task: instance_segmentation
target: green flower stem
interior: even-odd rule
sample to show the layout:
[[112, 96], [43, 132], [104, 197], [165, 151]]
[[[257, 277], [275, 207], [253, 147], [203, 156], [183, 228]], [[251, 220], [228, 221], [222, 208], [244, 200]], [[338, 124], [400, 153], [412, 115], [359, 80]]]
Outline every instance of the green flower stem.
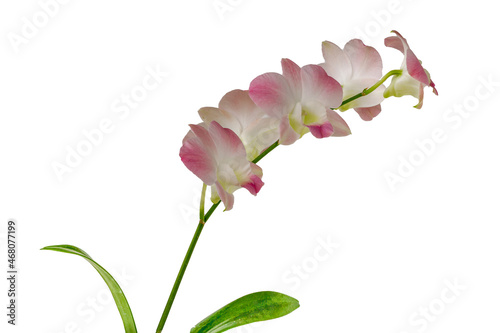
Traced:
[[221, 203], [220, 199], [217, 203], [213, 204], [209, 210], [206, 214], [203, 220], [204, 222], [205, 223], [206, 223], [212, 214], [219, 205]]
[[[200, 219], [199, 223], [185, 257], [178, 274], [173, 286], [168, 300], [159, 323], [157, 328], [156, 333], [160, 333], [163, 329], [181, 282], [191, 257], [198, 240], [205, 224], [221, 202], [220, 200], [212, 205], [205, 215], [204, 209], [206, 189], [206, 184], [203, 184], [200, 206]], [[256, 163], [279, 145], [279, 139], [257, 157], [251, 162]]]
[[264, 157], [279, 145], [279, 140], [278, 140], [275, 142], [263, 152], [252, 161], [253, 163], [257, 163]]
[[402, 70], [392, 70], [385, 75], [376, 83], [371, 87], [365, 89], [360, 93], [349, 98], [343, 101], [339, 108], [361, 97], [365, 96], [369, 94], [379, 87], [381, 85], [390, 77], [394, 75], [400, 75], [402, 74]]
[[194, 249], [202, 231], [205, 224], [200, 221], [187, 252], [176, 279], [161, 318], [156, 331], [158, 333], [162, 332], [164, 326], [169, 313], [175, 298], [181, 282]]
[[204, 222], [205, 213], [204, 209], [205, 205], [205, 198], [207, 185], [204, 182], [203, 184], [201, 196], [200, 205], [200, 221], [202, 221]]
[[[219, 205], [222, 202], [220, 200], [212, 205], [205, 215], [204, 208], [206, 189], [206, 184], [203, 184], [200, 206], [200, 220], [179, 272], [175, 281], [170, 295], [157, 328], [156, 333], [161, 333], [163, 329], [174, 300], [187, 267], [195, 247], [205, 224]], [[381, 80], [371, 87], [363, 90], [362, 92], [347, 99], [340, 105], [342, 106], [356, 99], [367, 95], [376, 89], [391, 76], [395, 75], [399, 75], [403, 72], [400, 70], [392, 70], [385, 75]], [[274, 149], [279, 146], [279, 140], [270, 146], [252, 161], [253, 163], [257, 163]]]

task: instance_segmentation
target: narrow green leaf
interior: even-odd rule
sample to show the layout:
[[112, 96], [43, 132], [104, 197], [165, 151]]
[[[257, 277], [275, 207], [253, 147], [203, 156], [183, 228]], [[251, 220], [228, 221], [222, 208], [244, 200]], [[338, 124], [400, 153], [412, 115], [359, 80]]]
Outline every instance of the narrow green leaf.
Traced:
[[56, 245], [54, 246], [48, 246], [41, 249], [42, 250], [49, 250], [72, 254], [80, 256], [87, 260], [98, 272], [107, 284], [111, 292], [121, 316], [126, 333], [137, 333], [135, 322], [130, 307], [122, 290], [114, 278], [101, 266], [90, 257], [86, 252], [79, 248], [71, 245]]
[[277, 292], [265, 291], [250, 294], [242, 297], [228, 304], [212, 314], [191, 329], [190, 333], [216, 333], [223, 332], [236, 327], [250, 323], [278, 318], [290, 313], [299, 307], [299, 302], [295, 299], [289, 296]]

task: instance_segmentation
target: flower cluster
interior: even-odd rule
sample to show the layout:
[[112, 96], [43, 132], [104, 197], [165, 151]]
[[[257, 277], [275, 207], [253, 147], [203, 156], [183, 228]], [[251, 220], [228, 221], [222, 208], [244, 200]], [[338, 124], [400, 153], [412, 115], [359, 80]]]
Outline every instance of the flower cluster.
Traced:
[[[263, 185], [261, 168], [254, 163], [256, 158], [274, 144], [290, 145], [309, 132], [316, 138], [346, 136], [351, 134], [349, 127], [337, 111], [355, 110], [363, 120], [370, 121], [381, 112], [381, 102], [388, 97], [410, 95], [418, 99], [417, 109], [422, 107], [424, 86], [430, 86], [437, 95], [434, 83], [403, 37], [394, 30], [395, 35], [385, 39], [385, 45], [401, 51], [404, 56], [401, 68], [382, 76], [382, 60], [377, 50], [356, 39], [349, 41], [343, 49], [326, 40], [322, 45], [324, 63], [301, 66], [288, 59], [281, 60], [282, 73], [265, 73], [252, 80], [247, 90], [233, 90], [224, 96], [217, 107], [203, 107], [199, 111], [202, 122], [191, 127], [183, 142], [180, 152], [181, 159], [188, 169], [201, 179], [206, 185], [211, 186], [211, 200], [215, 203], [222, 201], [226, 210], [231, 210], [234, 202], [234, 191], [243, 187], [255, 196]], [[392, 80], [387, 89], [382, 83], [391, 76]]]

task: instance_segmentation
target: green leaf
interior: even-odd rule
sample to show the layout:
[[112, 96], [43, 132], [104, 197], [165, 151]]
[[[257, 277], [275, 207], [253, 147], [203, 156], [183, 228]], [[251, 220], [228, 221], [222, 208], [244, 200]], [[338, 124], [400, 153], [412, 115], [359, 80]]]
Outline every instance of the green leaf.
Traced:
[[228, 304], [212, 314], [191, 329], [190, 333], [216, 333], [223, 332], [236, 327], [250, 323], [278, 318], [290, 313], [299, 307], [299, 302], [295, 299], [286, 295], [276, 292], [266, 291], [250, 294], [242, 297]]
[[92, 259], [86, 252], [79, 248], [71, 245], [56, 245], [54, 246], [48, 246], [41, 249], [42, 250], [49, 250], [72, 254], [80, 256], [87, 260], [98, 272], [107, 284], [111, 292], [121, 316], [126, 333], [137, 333], [135, 322], [130, 307], [122, 290], [114, 278], [101, 266]]

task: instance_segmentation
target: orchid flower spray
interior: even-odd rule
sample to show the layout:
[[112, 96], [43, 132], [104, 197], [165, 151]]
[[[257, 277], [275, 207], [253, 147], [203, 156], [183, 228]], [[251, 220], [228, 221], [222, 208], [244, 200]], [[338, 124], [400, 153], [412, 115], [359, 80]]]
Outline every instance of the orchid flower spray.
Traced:
[[[414, 96], [418, 101], [414, 108], [422, 108], [425, 88], [430, 87], [437, 96], [437, 91], [428, 71], [424, 68], [404, 37], [396, 30], [393, 34], [385, 39], [385, 45], [401, 52], [403, 57], [401, 66], [384, 74], [382, 57], [374, 47], [368, 46], [358, 39], [349, 40], [342, 48], [326, 40], [320, 45], [324, 62], [317, 64], [306, 64], [302, 66], [287, 58], [281, 59], [281, 72], [264, 73], [250, 80], [248, 86], [230, 91], [222, 96], [218, 105], [199, 108], [200, 121], [187, 127], [179, 152], [180, 161], [202, 182], [198, 225], [163, 311], [156, 332], [162, 332], [189, 262], [204, 227], [221, 203], [226, 214], [237, 206], [237, 191], [243, 189], [255, 196], [264, 189], [264, 171], [257, 163], [280, 145], [291, 145], [310, 133], [317, 140], [351, 135], [351, 130], [341, 114], [353, 109], [363, 121], [375, 121], [382, 111], [381, 104], [389, 97]], [[294, 297], [271, 291], [260, 291], [241, 297], [210, 314], [191, 329], [191, 333], [217, 333], [254, 322], [273, 319], [287, 315], [299, 307], [299, 303]], [[84, 251], [77, 247], [69, 245], [56, 245], [43, 248], [82, 256], [100, 273], [110, 289], [121, 316], [126, 333], [136, 333], [137, 329], [129, 304], [121, 288], [111, 275]], [[208, 211], [204, 205], [209, 199], [212, 203]], [[390, 85], [384, 84], [391, 77]], [[210, 187], [210, 199], [206, 198]]]

